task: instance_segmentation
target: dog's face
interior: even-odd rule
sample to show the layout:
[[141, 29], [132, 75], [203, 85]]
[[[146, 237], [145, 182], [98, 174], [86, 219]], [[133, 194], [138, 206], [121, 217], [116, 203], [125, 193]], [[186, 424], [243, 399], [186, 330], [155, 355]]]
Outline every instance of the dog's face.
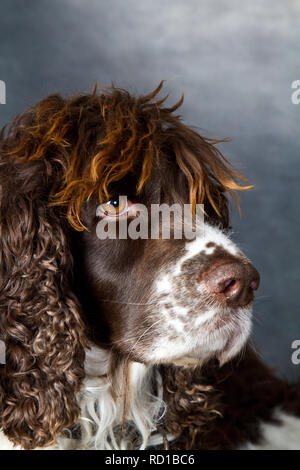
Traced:
[[[76, 261], [80, 252], [78, 285], [82, 293], [82, 301], [94, 339], [100, 346], [118, 351], [135, 361], [149, 363], [172, 362], [185, 365], [201, 363], [216, 355], [222, 364], [239, 352], [249, 336], [251, 325], [251, 315], [254, 292], [259, 283], [259, 275], [246, 257], [230, 239], [222, 224], [222, 219], [215, 217], [208, 201], [204, 206], [205, 213], [212, 215], [206, 217], [203, 229], [193, 240], [174, 238], [174, 230], [170, 232], [170, 239], [151, 239], [151, 234], [145, 239], [99, 239], [97, 235], [97, 225], [100, 220], [119, 222], [125, 220], [127, 225], [138, 216], [135, 207], [141, 203], [149, 209], [155, 204], [178, 202], [183, 205], [188, 203], [188, 193], [181, 183], [173, 187], [173, 200], [164, 197], [164, 192], [170, 183], [170, 173], [174, 182], [182, 180], [182, 172], [176, 164], [169, 162], [169, 168], [159, 169], [151, 176], [140, 194], [134, 193], [136, 175], [132, 174], [114, 186], [115, 197], [101, 205], [95, 201], [86, 204], [81, 214], [87, 230], [77, 236]], [[148, 211], [149, 227], [151, 224], [151, 210]], [[116, 209], [111, 216], [110, 205]]]

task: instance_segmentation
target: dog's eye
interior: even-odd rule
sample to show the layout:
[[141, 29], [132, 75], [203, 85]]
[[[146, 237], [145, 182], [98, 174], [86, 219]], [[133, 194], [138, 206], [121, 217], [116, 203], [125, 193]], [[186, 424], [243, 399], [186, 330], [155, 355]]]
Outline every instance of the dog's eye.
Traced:
[[108, 201], [104, 203], [99, 206], [99, 215], [111, 217], [118, 217], [128, 212], [130, 203], [127, 201], [127, 197], [125, 196], [117, 196], [112, 198]]

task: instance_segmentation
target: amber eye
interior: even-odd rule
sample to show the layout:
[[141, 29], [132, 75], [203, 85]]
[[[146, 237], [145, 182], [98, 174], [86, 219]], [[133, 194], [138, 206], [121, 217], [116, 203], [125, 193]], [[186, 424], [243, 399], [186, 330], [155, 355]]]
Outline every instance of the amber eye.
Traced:
[[104, 217], [105, 216], [109, 216], [116, 217], [126, 213], [128, 210], [128, 206], [127, 197], [125, 196], [117, 196], [112, 198], [108, 201], [107, 202], [100, 205], [100, 209]]

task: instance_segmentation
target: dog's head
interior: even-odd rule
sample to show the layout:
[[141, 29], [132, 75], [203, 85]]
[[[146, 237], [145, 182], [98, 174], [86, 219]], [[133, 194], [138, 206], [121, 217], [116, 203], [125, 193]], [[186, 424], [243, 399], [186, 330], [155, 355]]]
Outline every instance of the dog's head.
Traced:
[[[15, 121], [6, 134], [2, 133], [0, 152], [1, 214], [1, 248], [0, 252], [1, 294], [0, 334], [6, 346], [6, 365], [1, 366], [1, 426], [14, 442], [30, 447], [47, 445], [66, 427], [73, 423], [78, 413], [75, 395], [83, 375], [84, 350], [89, 339], [106, 351], [111, 351], [135, 361], [148, 364], [173, 362], [186, 365], [203, 362], [215, 355], [223, 363], [237, 353], [245, 343], [250, 331], [253, 291], [258, 287], [259, 277], [257, 272], [228, 236], [228, 211], [226, 195], [249, 187], [238, 184], [244, 178], [234, 171], [215, 146], [219, 142], [203, 138], [173, 114], [180, 104], [170, 108], [164, 107], [163, 100], [155, 100], [161, 86], [149, 95], [137, 99], [125, 91], [114, 88], [65, 100], [56, 95], [42, 101]], [[170, 216], [170, 237], [163, 237], [163, 223], [159, 217], [155, 237], [151, 230], [152, 208], [174, 205], [180, 210], [188, 203], [194, 215], [198, 204], [204, 204], [204, 224], [199, 219]], [[118, 229], [116, 237], [107, 236], [99, 228], [99, 223]], [[191, 240], [184, 230], [187, 224], [190, 228], [201, 228]], [[120, 236], [121, 226], [126, 229], [126, 237]], [[139, 234], [142, 220], [145, 224], [143, 235]], [[179, 226], [183, 228], [181, 237], [175, 234]]]

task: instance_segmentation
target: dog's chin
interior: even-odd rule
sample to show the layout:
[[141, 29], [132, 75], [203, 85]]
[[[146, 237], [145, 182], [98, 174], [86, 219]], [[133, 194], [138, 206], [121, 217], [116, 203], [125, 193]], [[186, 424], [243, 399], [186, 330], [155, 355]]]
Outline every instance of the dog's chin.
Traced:
[[155, 363], [172, 364], [187, 368], [191, 368], [204, 365], [213, 359], [217, 359], [221, 368], [226, 363], [233, 359], [241, 352], [247, 343], [251, 332], [252, 323], [251, 319], [252, 315], [252, 308], [244, 310], [238, 322], [231, 323], [230, 320], [227, 324], [217, 329], [213, 327], [217, 325], [211, 324], [210, 332], [202, 335], [206, 338], [205, 342], [195, 340], [195, 346], [191, 348], [190, 345], [181, 349], [180, 354], [168, 355], [166, 357], [156, 358]]
[[179, 357], [175, 357], [165, 360], [161, 361], [162, 363], [173, 364], [181, 367], [188, 368], [201, 367], [208, 363], [211, 359], [217, 359], [221, 367], [238, 355], [243, 349], [246, 344], [248, 339], [248, 335], [243, 337], [244, 336], [238, 334], [227, 340], [224, 348], [213, 352], [212, 351], [205, 354], [200, 354], [196, 351], [190, 353]]
[[201, 367], [203, 366], [213, 359], [217, 359], [221, 367], [238, 355], [242, 351], [244, 346], [246, 345], [247, 341], [242, 341], [238, 341], [233, 343], [232, 344], [230, 340], [224, 349], [213, 353], [211, 352], [204, 356], [199, 356], [196, 354], [189, 354], [184, 356], [171, 358], [161, 363], [173, 364], [180, 367], [189, 368]]

